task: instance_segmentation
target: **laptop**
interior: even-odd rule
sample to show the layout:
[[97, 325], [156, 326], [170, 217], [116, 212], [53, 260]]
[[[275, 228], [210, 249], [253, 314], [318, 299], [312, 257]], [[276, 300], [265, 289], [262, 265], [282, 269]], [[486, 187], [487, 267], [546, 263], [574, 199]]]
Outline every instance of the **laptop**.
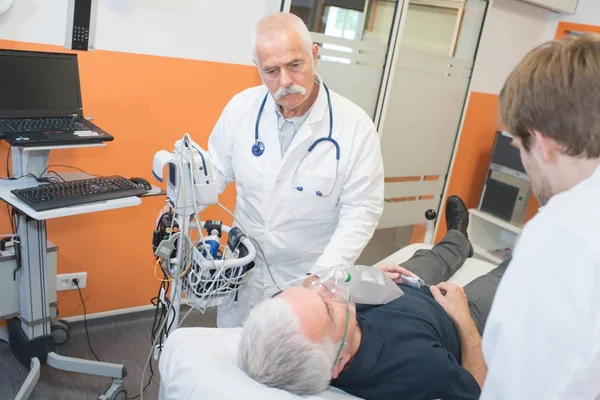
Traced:
[[0, 137], [13, 146], [27, 147], [57, 145], [99, 143], [106, 141], [111, 141], [115, 138], [89, 121], [84, 117], [80, 85], [77, 54], [70, 54], [9, 50], [0, 50]]

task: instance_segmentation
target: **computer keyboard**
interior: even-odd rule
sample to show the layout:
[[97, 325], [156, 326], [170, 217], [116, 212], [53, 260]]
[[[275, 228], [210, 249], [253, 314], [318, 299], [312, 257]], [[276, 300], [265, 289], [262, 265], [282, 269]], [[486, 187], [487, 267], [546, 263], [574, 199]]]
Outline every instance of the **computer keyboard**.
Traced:
[[106, 176], [58, 183], [42, 184], [38, 186], [20, 189], [15, 189], [10, 192], [37, 211], [42, 211], [108, 200], [141, 195], [147, 193], [146, 189], [141, 185], [136, 184], [129, 180], [121, 176]]
[[32, 132], [55, 131], [68, 131], [87, 130], [86, 126], [82, 123], [71, 118], [58, 117], [56, 118], [6, 118], [1, 121], [13, 132]]

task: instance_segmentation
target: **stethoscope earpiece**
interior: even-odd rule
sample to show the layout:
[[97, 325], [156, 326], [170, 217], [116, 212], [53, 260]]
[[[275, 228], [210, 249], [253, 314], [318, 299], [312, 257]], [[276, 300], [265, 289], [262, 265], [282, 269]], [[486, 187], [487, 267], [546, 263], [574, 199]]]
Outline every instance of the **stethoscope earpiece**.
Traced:
[[252, 154], [257, 157], [261, 156], [264, 153], [265, 147], [264, 143], [261, 141], [257, 141], [252, 147]]
[[318, 196], [322, 197], [322, 192], [321, 191], [317, 191], [316, 194]]
[[302, 186], [298, 186], [297, 185], [296, 190], [301, 191], [303, 191], [303, 187]]

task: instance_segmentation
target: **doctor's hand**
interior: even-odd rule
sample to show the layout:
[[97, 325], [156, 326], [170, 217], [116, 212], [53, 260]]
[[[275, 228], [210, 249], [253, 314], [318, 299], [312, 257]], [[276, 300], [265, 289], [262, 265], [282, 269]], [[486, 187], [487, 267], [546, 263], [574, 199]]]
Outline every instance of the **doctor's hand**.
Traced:
[[414, 275], [410, 271], [398, 265], [392, 264], [380, 264], [376, 267], [381, 270], [391, 279], [396, 283], [402, 283], [401, 277], [404, 276], [412, 277]]
[[303, 287], [311, 289], [313, 282], [317, 281], [319, 278], [318, 276], [314, 276], [314, 275], [305, 279], [302, 284]]
[[467, 297], [462, 287], [452, 283], [443, 282], [435, 286], [431, 286], [430, 290], [436, 300], [445, 310], [457, 326], [464, 326], [464, 324], [473, 323], [470, 312]]

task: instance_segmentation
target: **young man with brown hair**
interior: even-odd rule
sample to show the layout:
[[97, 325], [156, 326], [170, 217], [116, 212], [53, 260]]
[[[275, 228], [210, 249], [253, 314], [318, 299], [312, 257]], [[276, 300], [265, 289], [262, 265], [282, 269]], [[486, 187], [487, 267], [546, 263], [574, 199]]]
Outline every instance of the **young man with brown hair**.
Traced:
[[520, 150], [522, 162], [531, 180], [534, 193], [542, 206], [539, 212], [524, 228], [510, 264], [497, 291], [483, 337], [483, 352], [489, 368], [480, 399], [600, 399], [600, 38], [595, 35], [554, 41], [541, 45], [530, 52], [510, 75], [500, 94], [500, 110], [503, 124], [514, 136], [513, 144]]

